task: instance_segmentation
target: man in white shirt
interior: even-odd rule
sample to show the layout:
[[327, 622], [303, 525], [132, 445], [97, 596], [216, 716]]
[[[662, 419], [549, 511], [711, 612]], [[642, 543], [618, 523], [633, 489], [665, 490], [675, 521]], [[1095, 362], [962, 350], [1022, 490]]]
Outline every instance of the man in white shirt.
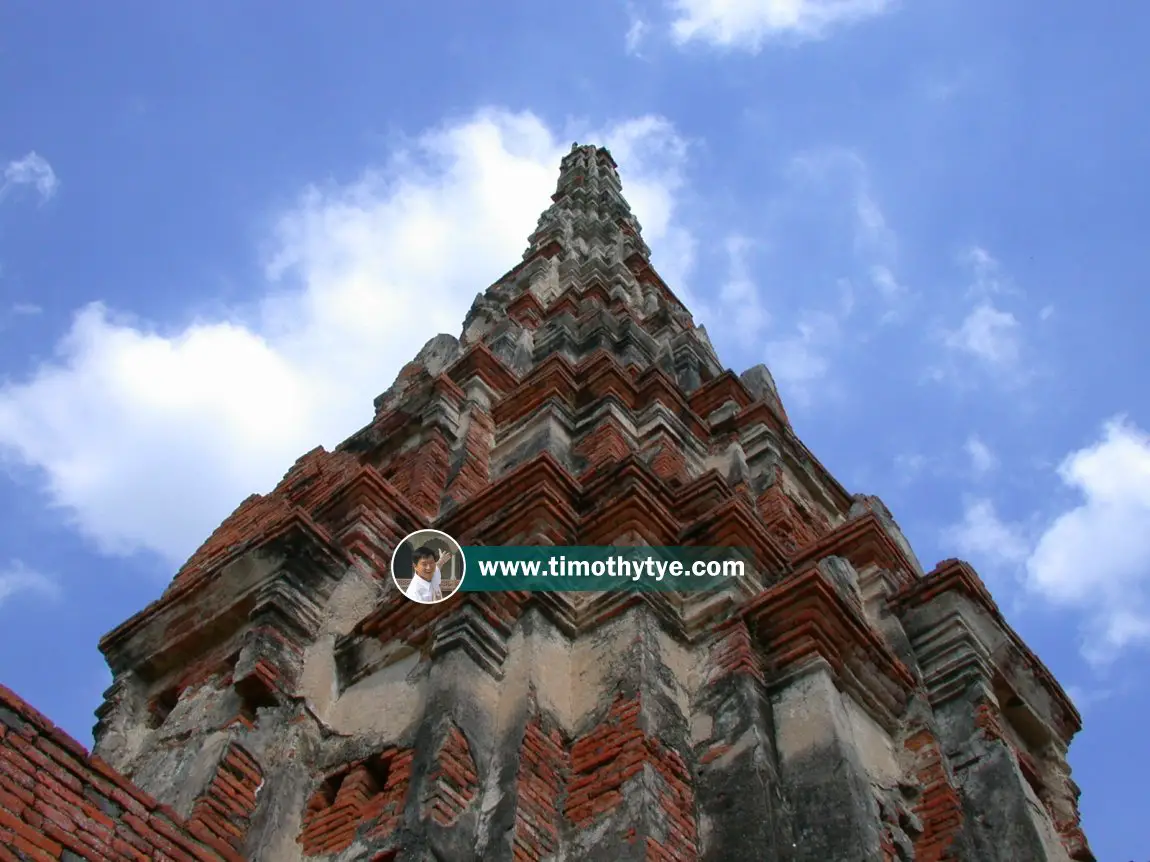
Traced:
[[441, 567], [451, 558], [450, 551], [441, 551], [437, 557], [435, 551], [427, 547], [421, 547], [412, 552], [413, 576], [405, 592], [406, 597], [422, 603], [432, 603], [442, 600], [441, 583]]

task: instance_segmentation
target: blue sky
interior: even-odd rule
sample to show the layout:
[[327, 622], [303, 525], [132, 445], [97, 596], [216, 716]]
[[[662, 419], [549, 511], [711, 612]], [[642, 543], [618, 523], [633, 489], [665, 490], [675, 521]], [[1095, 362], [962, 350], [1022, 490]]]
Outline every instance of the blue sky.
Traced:
[[331, 446], [370, 418], [372, 400], [432, 333], [456, 332], [474, 295], [518, 260], [572, 140], [611, 145], [659, 269], [707, 326], [725, 364], [740, 370], [763, 360], [772, 367], [799, 434], [852, 491], [877, 493], [890, 505], [926, 565], [957, 554], [975, 562], [1017, 628], [1074, 694], [1087, 722], [1071, 753], [1089, 837], [1103, 862], [1147, 857], [1150, 792], [1136, 763], [1148, 763], [1146, 649], [1150, 641], [1150, 364], [1146, 226], [1150, 220], [1150, 116], [1144, 110], [1150, 6], [969, 0], [708, 0], [466, 3], [156, 4], [128, 0], [112, 5], [9, 2], [0, 30], [0, 523], [0, 678], [85, 741], [106, 676], [96, 639], [157, 595], [182, 560], [246, 494], [269, 489], [296, 457], [319, 442]]

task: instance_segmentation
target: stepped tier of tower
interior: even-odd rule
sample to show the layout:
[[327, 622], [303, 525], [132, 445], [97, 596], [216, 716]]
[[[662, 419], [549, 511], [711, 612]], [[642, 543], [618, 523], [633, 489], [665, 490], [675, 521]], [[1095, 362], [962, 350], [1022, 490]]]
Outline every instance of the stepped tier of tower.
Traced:
[[[333, 451], [316, 449], [301, 458], [271, 493], [246, 499], [180, 571], [162, 597], [100, 642], [115, 677], [98, 715], [96, 752], [145, 791], [246, 858], [281, 861], [617, 860], [847, 862], [862, 860], [1090, 860], [1065, 753], [1081, 719], [1057, 682], [1008, 625], [971, 566], [951, 559], [926, 574], [883, 503], [846, 492], [796, 437], [767, 368], [725, 371], [706, 335], [655, 271], [607, 150], [577, 145], [562, 161], [558, 187], [520, 263], [475, 300], [460, 337], [434, 337], [376, 402], [374, 419]], [[398, 594], [387, 567], [400, 538], [424, 528], [443, 530], [465, 545], [735, 546], [753, 551], [749, 576], [702, 592], [462, 593], [439, 605], [417, 605]]]

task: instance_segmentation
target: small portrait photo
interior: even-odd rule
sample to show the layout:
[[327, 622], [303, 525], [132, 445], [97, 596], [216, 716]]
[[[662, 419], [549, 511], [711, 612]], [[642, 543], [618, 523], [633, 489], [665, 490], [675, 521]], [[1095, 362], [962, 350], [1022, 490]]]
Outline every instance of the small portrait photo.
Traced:
[[435, 530], [421, 530], [409, 535], [402, 540], [393, 553], [391, 568], [392, 577], [400, 592], [408, 598], [419, 603], [434, 604], [450, 598], [461, 586], [465, 572], [465, 561], [461, 546], [448, 534]]

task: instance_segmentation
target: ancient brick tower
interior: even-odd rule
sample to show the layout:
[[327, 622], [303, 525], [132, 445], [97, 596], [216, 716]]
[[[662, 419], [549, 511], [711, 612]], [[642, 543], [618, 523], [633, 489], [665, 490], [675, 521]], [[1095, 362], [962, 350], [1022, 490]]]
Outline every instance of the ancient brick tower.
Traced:
[[[709, 340], [655, 272], [607, 150], [577, 145], [563, 160], [558, 188], [521, 263], [476, 299], [460, 338], [435, 336], [376, 403], [375, 419], [331, 453], [317, 448], [300, 459], [271, 494], [246, 500], [184, 567], [161, 599], [103, 639], [102, 647], [115, 676], [96, 726], [97, 754], [158, 801], [171, 822], [213, 847], [183, 857], [294, 860], [618, 860], [846, 862], [1090, 860], [1065, 755], [1080, 718], [1056, 681], [1008, 626], [972, 568], [952, 559], [926, 575], [881, 501], [848, 494], [797, 439], [765, 367], [738, 376], [721, 368]], [[737, 545], [755, 549], [756, 572], [736, 587], [687, 595], [627, 593], [467, 594], [438, 606], [416, 606], [398, 595], [386, 574], [392, 548], [403, 535], [432, 525], [466, 544]]]

